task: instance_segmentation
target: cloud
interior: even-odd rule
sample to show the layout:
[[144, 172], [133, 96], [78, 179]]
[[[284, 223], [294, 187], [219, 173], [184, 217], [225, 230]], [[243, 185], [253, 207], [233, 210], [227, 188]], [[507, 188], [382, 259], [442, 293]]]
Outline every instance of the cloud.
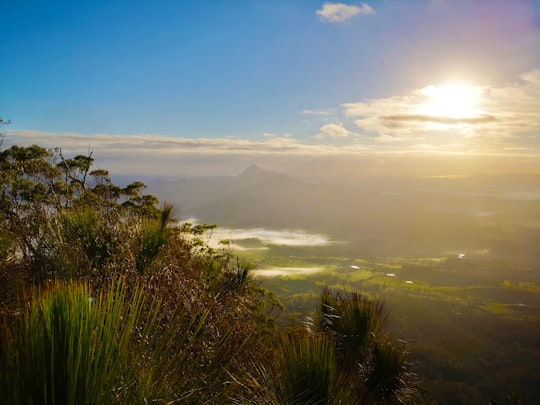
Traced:
[[335, 138], [346, 138], [354, 134], [349, 131], [344, 127], [342, 123], [337, 123], [335, 124], [327, 124], [322, 126], [318, 135], [314, 137], [318, 139]]
[[402, 141], [408, 137], [416, 139], [434, 140], [444, 136], [464, 145], [488, 148], [513, 147], [521, 147], [526, 143], [540, 149], [540, 116], [538, 112], [540, 108], [540, 70], [535, 70], [522, 75], [515, 82], [502, 86], [476, 86], [463, 87], [461, 98], [456, 96], [460, 92], [447, 90], [443, 87], [430, 86], [412, 91], [407, 94], [378, 99], [370, 99], [359, 102], [343, 104], [345, 115], [355, 119], [355, 124], [365, 133], [370, 134], [374, 139]]
[[306, 115], [317, 116], [324, 117], [331, 116], [336, 114], [336, 109], [332, 109], [328, 108], [330, 109], [318, 110], [305, 109], [301, 111], [301, 114]]
[[316, 11], [316, 14], [319, 15], [322, 21], [332, 23], [339, 23], [344, 22], [359, 14], [371, 14], [375, 13], [372, 7], [365, 3], [363, 3], [359, 6], [352, 5], [348, 5], [343, 3], [337, 3], [325, 2], [320, 9]]
[[257, 239], [265, 245], [300, 246], [323, 246], [335, 243], [326, 235], [306, 232], [301, 230], [270, 230], [262, 228], [253, 228], [249, 229], [235, 228], [220, 228], [213, 230], [211, 237], [210, 244], [217, 247], [220, 240], [228, 240], [232, 242], [241, 241], [244, 239]]
[[242, 139], [220, 138], [174, 138], [150, 134], [144, 135], [110, 135], [106, 134], [84, 135], [73, 133], [51, 133], [35, 131], [15, 130], [7, 131], [6, 144], [37, 144], [47, 147], [62, 147], [66, 152], [80, 153], [82, 149], [90, 148], [105, 153], [120, 150], [128, 152], [134, 152], [143, 151], [148, 154], [169, 152], [170, 153], [235, 153], [247, 150], [256, 153], [273, 153], [292, 152], [305, 153], [308, 147], [299, 143], [296, 139], [288, 134], [280, 135], [262, 134], [267, 140], [257, 141]]
[[[105, 168], [118, 175], [131, 175], [144, 178], [173, 175], [197, 176], [206, 175], [236, 175], [252, 163], [257, 163], [270, 170], [282, 171], [287, 167], [299, 167], [311, 159], [326, 157], [339, 160], [345, 156], [359, 157], [385, 155], [428, 155], [464, 154], [478, 156], [503, 156], [527, 163], [528, 170], [540, 171], [538, 156], [540, 151], [540, 69], [522, 75], [513, 82], [500, 86], [470, 87], [476, 101], [465, 115], [458, 107], [449, 114], [437, 114], [439, 106], [430, 100], [437, 91], [435, 85], [385, 98], [371, 99], [341, 105], [341, 109], [325, 110], [324, 121], [312, 130], [312, 137], [301, 140], [287, 133], [261, 133], [258, 139], [242, 139], [236, 136], [220, 138], [178, 138], [149, 134], [129, 135], [54, 133], [7, 128], [4, 148], [16, 144], [23, 146], [35, 144], [50, 148], [59, 147], [69, 156], [93, 151], [97, 167]], [[313, 110], [305, 110], [304, 114], [319, 117]]]
[[[303, 143], [290, 135], [267, 138], [261, 133], [261, 140], [232, 139], [228, 138], [208, 139], [173, 138], [154, 135], [83, 135], [72, 133], [55, 133], [21, 130], [8, 130], [4, 147], [14, 145], [27, 146], [35, 144], [50, 148], [61, 147], [66, 157], [93, 151], [95, 167], [109, 170], [115, 179], [140, 180], [148, 183], [158, 177], [188, 177], [238, 175], [253, 162], [268, 170], [313, 178], [344, 174], [338, 168], [342, 167], [345, 172], [356, 171], [351, 168], [362, 168], [363, 175], [429, 175], [454, 173], [459, 168], [465, 173], [500, 171], [540, 172], [538, 147], [509, 145], [492, 153], [469, 153], [470, 166], [463, 167], [463, 152], [458, 142], [448, 141], [441, 148], [412, 135], [364, 137], [357, 134], [339, 146]], [[459, 156], [460, 161], [456, 162], [453, 156]]]
[[410, 115], [389, 115], [380, 117], [381, 120], [388, 123], [387, 126], [396, 127], [398, 122], [413, 122], [436, 123], [449, 125], [460, 124], [473, 124], [496, 121], [496, 118], [492, 115], [488, 114], [471, 117], [450, 117], [414, 114]]
[[264, 133], [259, 140], [252, 140], [233, 138], [176, 138], [149, 134], [143, 135], [112, 135], [106, 134], [84, 135], [73, 133], [55, 133], [26, 130], [7, 130], [3, 147], [14, 145], [27, 146], [35, 144], [48, 148], [61, 148], [64, 154], [68, 156], [87, 153], [92, 150], [98, 167], [103, 167], [118, 175], [130, 175], [148, 177], [178, 175], [192, 176], [237, 174], [253, 162], [260, 162], [266, 167], [277, 171], [288, 165], [297, 165], [298, 159], [310, 159], [316, 156], [332, 156], [345, 154], [349, 155], [366, 152], [370, 147], [362, 145], [349, 145], [345, 148], [332, 145], [306, 144], [288, 134], [279, 135]]

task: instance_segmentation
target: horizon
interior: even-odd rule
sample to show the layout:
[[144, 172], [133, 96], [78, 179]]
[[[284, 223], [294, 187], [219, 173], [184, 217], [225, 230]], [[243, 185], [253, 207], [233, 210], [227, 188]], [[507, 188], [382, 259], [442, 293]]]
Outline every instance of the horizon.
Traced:
[[4, 5], [0, 49], [6, 57], [0, 68], [0, 117], [13, 123], [5, 128], [4, 146], [36, 144], [47, 147], [60, 147], [67, 155], [93, 152], [97, 164], [119, 175], [161, 177], [176, 173], [181, 176], [235, 175], [252, 162], [266, 169], [294, 174], [324, 161], [329, 175], [363, 172], [368, 175], [436, 176], [540, 172], [540, 3], [530, 0], [515, 2], [496, 1], [438, 0], [343, 2], [306, 1], [296, 2], [259, 0], [231, 5], [218, 2], [186, 4], [164, 2], [158, 7], [146, 2], [92, 2], [92, 7], [60, 0], [50, 3], [9, 1]]

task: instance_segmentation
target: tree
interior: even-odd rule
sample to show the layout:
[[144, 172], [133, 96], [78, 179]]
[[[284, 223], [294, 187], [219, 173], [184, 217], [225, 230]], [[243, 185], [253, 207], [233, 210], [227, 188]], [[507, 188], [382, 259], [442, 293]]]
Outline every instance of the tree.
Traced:
[[11, 124], [11, 120], [5, 120], [0, 117], [0, 150], [2, 150], [4, 140], [6, 135], [4, 131], [1, 130], [1, 128], [10, 124]]
[[[23, 258], [20, 262], [33, 278], [43, 278], [75, 272], [80, 276], [88, 275], [98, 269], [103, 273], [114, 268], [116, 272], [127, 267], [135, 259], [130, 234], [134, 236], [141, 235], [151, 221], [161, 221], [159, 226], [162, 237], [171, 218], [164, 213], [170, 212], [170, 208], [160, 211], [156, 206], [158, 200], [154, 196], [142, 194], [145, 184], [136, 181], [123, 188], [114, 184], [105, 169], [92, 170], [93, 158], [91, 153], [66, 159], [59, 148], [50, 150], [35, 145], [28, 147], [13, 146], [0, 152], [0, 234], [2, 238], [2, 251], [11, 250], [12, 255]], [[147, 254], [144, 244], [138, 247], [143, 251], [139, 258]], [[159, 244], [153, 247], [153, 258], [159, 248]]]

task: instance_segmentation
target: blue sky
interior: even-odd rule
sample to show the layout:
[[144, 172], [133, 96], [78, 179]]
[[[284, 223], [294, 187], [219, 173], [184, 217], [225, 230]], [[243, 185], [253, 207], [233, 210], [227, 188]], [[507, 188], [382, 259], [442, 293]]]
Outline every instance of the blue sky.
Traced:
[[540, 68], [540, 2], [532, 0], [387, 0], [354, 2], [267, 0], [233, 1], [33, 1], [3, 0], [0, 30], [0, 117], [12, 120], [6, 143], [38, 143], [74, 149], [91, 147], [122, 159], [122, 153], [136, 155], [135, 149], [157, 156], [191, 154], [233, 154], [258, 155], [265, 154], [298, 156], [383, 153], [537, 155], [540, 148]]

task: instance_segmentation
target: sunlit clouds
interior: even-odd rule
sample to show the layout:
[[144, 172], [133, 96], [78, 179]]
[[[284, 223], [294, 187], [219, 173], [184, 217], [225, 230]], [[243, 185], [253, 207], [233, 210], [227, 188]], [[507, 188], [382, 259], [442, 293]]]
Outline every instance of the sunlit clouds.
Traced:
[[356, 117], [355, 124], [360, 128], [368, 132], [374, 132], [381, 136], [399, 137], [405, 134], [419, 135], [429, 131], [445, 131], [470, 132], [473, 126], [478, 126], [487, 122], [495, 121], [495, 117], [489, 112], [481, 108], [481, 99], [484, 89], [476, 87], [468, 87], [457, 85], [444, 85], [440, 86], [430, 85], [405, 95], [395, 96], [383, 99], [375, 99], [362, 102], [344, 104], [347, 116]]
[[5, 141], [6, 145], [15, 144], [37, 144], [52, 148], [58, 146], [67, 152], [79, 153], [84, 152], [84, 148], [95, 150], [105, 154], [111, 153], [115, 151], [121, 151], [126, 154], [134, 153], [157, 154], [192, 153], [209, 155], [247, 152], [257, 154], [288, 153], [302, 154], [317, 153], [323, 150], [329, 151], [331, 147], [321, 147], [317, 145], [306, 145], [289, 135], [276, 135], [267, 133], [261, 134], [262, 140], [255, 140], [224, 138], [182, 138], [166, 137], [152, 134], [144, 135], [112, 135], [102, 134], [90, 135], [45, 133], [47, 132], [13, 130], [8, 132]]
[[333, 124], [329, 124], [323, 125], [320, 129], [320, 133], [314, 137], [318, 139], [333, 138], [346, 138], [353, 135], [353, 133], [345, 128], [342, 123], [334, 123]]
[[105, 167], [115, 174], [124, 175], [159, 177], [223, 175], [235, 175], [254, 162], [277, 171], [283, 170], [319, 156], [340, 156], [368, 152], [370, 148], [363, 145], [352, 145], [345, 148], [332, 145], [306, 144], [288, 134], [279, 135], [268, 133], [261, 134], [260, 139], [252, 140], [237, 138], [182, 138], [168, 137], [151, 134], [143, 135], [110, 135], [106, 134], [84, 135], [72, 133], [57, 133], [17, 130], [9, 130], [6, 134], [3, 146], [36, 144], [48, 148], [60, 147], [66, 155], [86, 154], [92, 152], [98, 166]]
[[508, 148], [523, 148], [538, 151], [540, 139], [540, 71], [536, 70], [521, 76], [518, 80], [505, 86], [480, 86], [457, 84], [428, 85], [422, 88], [403, 95], [343, 104], [345, 114], [353, 119], [356, 126], [362, 131], [382, 141], [391, 141], [422, 140], [424, 145], [434, 141], [433, 145], [444, 141], [455, 146], [460, 145], [486, 152], [499, 148], [503, 145]]
[[320, 9], [316, 11], [316, 13], [322, 21], [330, 23], [342, 23], [360, 14], [372, 14], [375, 12], [372, 7], [365, 3], [361, 3], [360, 6], [354, 5], [349, 5], [342, 3], [337, 3], [325, 2]]
[[5, 144], [38, 144], [83, 153], [93, 149], [95, 157], [114, 162], [146, 161], [145, 172], [155, 171], [166, 161], [218, 162], [241, 157], [227, 173], [264, 157], [266, 162], [325, 156], [407, 155], [537, 155], [540, 151], [540, 108], [539, 32], [536, 1], [479, 0], [475, 1], [421, 0], [291, 2], [284, 0], [265, 6], [253, 1], [240, 8], [206, 2], [170, 3], [157, 8], [143, 2], [127, 9], [117, 2], [103, 2], [91, 13], [74, 11], [65, 2], [52, 8], [25, 7], [15, 2], [6, 9], [6, 22], [0, 28], [6, 61], [0, 65], [0, 117], [14, 121], [5, 128], [8, 134]]
[[419, 112], [423, 115], [444, 119], [445, 118], [459, 120], [472, 120], [484, 114], [478, 107], [479, 98], [482, 92], [480, 88], [457, 84], [447, 84], [439, 87], [431, 85], [421, 90], [421, 93], [427, 97], [426, 102], [421, 105]]

